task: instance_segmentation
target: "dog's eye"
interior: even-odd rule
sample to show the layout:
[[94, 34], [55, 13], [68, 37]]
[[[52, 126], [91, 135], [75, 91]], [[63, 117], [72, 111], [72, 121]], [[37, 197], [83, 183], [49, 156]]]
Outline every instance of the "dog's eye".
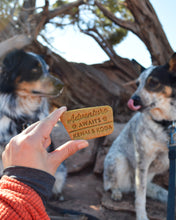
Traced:
[[147, 87], [151, 88], [152, 89], [156, 89], [160, 87], [160, 83], [158, 79], [153, 77], [149, 77], [147, 81]]
[[41, 67], [41, 63], [39, 61], [38, 63], [38, 67]]
[[34, 68], [33, 67], [32, 72], [35, 72], [35, 74], [38, 70], [38, 68]]

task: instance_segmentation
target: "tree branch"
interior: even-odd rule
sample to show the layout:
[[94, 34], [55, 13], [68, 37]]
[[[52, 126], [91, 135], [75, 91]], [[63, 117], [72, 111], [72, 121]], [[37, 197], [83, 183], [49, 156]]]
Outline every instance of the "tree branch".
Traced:
[[43, 27], [45, 23], [48, 16], [48, 12], [49, 2], [48, 0], [45, 1], [45, 6], [44, 7], [41, 16], [42, 14], [40, 21], [35, 29], [34, 39], [36, 39], [39, 33]]
[[48, 20], [49, 20], [57, 16], [58, 15], [63, 14], [61, 13], [65, 13], [70, 10], [74, 7], [77, 7], [82, 4], [85, 4], [85, 1], [83, 0], [77, 0], [79, 1], [72, 2], [62, 6], [63, 7], [59, 7], [53, 10], [50, 10], [48, 14]]
[[124, 28], [133, 32], [136, 34], [137, 32], [137, 27], [134, 22], [128, 21], [123, 20], [118, 18], [112, 13], [103, 6], [99, 1], [95, 0], [95, 5], [102, 11], [104, 15], [116, 24], [123, 28]]
[[37, 14], [32, 15], [30, 19], [28, 20], [28, 24], [30, 24], [31, 28], [30, 30], [33, 30], [33, 33], [29, 33], [31, 31], [28, 31], [28, 34], [29, 34], [35, 39], [45, 24], [49, 22], [49, 20], [55, 17], [64, 13], [66, 14], [67, 13], [74, 7], [77, 7], [82, 4], [85, 4], [84, 0], [77, 0], [79, 1], [72, 2], [57, 8], [53, 10], [48, 10], [48, 7], [47, 2], [49, 1], [46, 1], [46, 4], [42, 12], [41, 12]]

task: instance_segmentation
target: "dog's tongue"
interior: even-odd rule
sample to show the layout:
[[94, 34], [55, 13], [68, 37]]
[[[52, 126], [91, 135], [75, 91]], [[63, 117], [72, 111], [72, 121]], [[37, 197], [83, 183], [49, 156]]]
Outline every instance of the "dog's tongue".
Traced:
[[127, 104], [130, 109], [134, 111], [136, 111], [140, 109], [142, 107], [139, 105], [135, 106], [134, 104], [134, 100], [133, 99], [129, 99], [129, 100]]

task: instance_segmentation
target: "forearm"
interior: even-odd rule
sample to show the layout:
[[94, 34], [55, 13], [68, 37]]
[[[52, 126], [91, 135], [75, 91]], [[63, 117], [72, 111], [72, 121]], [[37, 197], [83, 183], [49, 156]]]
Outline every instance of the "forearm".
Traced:
[[[1, 178], [0, 183], [0, 219], [23, 219], [27, 220], [32, 219], [45, 219], [43, 220], [49, 219], [47, 214], [43, 203], [49, 196], [53, 186], [54, 182], [54, 177], [42, 171], [30, 168], [18, 167], [10, 167], [4, 170], [5, 175]], [[44, 183], [43, 181], [42, 176], [44, 177]], [[47, 178], [48, 180], [49, 183], [47, 183]]]

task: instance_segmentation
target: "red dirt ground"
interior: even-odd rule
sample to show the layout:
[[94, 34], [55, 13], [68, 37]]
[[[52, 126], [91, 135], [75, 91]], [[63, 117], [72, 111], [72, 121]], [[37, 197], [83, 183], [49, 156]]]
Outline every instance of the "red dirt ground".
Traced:
[[[64, 197], [64, 201], [52, 201], [51, 204], [58, 207], [66, 209], [76, 210], [81, 212], [90, 214], [96, 217], [101, 220], [135, 220], [134, 199], [134, 193], [127, 194], [123, 196], [122, 202], [115, 202], [110, 199], [110, 193], [104, 193], [103, 188], [102, 176], [96, 176], [91, 170], [90, 168], [79, 173], [73, 175], [69, 175], [67, 179], [65, 187], [63, 193]], [[152, 199], [147, 199], [147, 209], [148, 215], [151, 220], [162, 220], [166, 219], [166, 205], [156, 201], [150, 200]], [[158, 176], [154, 181], [166, 187], [168, 178], [168, 173], [164, 174], [166, 175]]]

